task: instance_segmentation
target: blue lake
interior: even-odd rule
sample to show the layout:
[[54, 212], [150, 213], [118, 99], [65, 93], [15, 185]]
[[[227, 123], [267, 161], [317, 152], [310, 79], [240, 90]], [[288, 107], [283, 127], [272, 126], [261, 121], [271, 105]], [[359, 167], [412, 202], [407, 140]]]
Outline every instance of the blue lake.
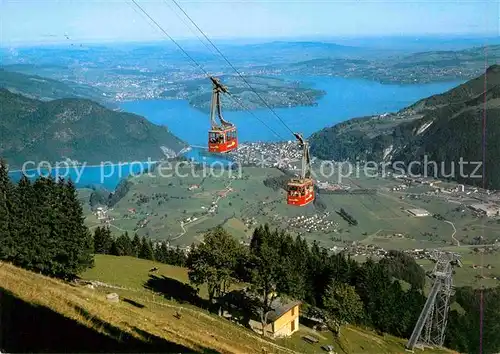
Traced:
[[[113, 191], [121, 180], [131, 175], [138, 175], [142, 172], [145, 172], [151, 164], [149, 162], [129, 164], [94, 166], [87, 166], [52, 169], [29, 169], [25, 171], [26, 176], [31, 180], [35, 180], [39, 176], [46, 176], [50, 175], [56, 179], [60, 177], [72, 180], [78, 188], [85, 188], [97, 186]], [[8, 174], [14, 182], [18, 182], [22, 176], [22, 171], [13, 171]]]
[[[350, 118], [397, 111], [423, 98], [449, 90], [462, 82], [452, 82], [418, 85], [386, 85], [366, 80], [329, 77], [286, 77], [289, 79], [301, 81], [305, 84], [326, 91], [326, 95], [318, 101], [318, 106], [273, 109], [292, 130], [300, 132], [307, 136], [323, 128]], [[207, 132], [209, 128], [209, 115], [192, 107], [184, 100], [140, 100], [121, 103], [121, 109], [141, 115], [156, 124], [167, 126], [171, 132], [190, 144], [206, 146]], [[269, 110], [261, 109], [250, 112], [244, 111], [233, 111], [223, 112], [226, 118], [238, 126], [239, 141], [273, 141], [294, 138], [284, 126]], [[76, 168], [53, 170], [49, 173], [55, 177], [61, 176], [72, 179], [79, 188], [99, 185], [109, 190], [114, 190], [121, 179], [125, 178], [131, 174], [138, 174], [148, 163], [142, 165], [87, 166], [83, 170]], [[187, 158], [210, 164], [215, 161], [230, 162], [216, 155], [207, 155], [202, 149], [194, 148], [185, 154]], [[13, 180], [18, 181], [22, 174], [16, 171], [9, 173]], [[254, 115], [271, 127], [280, 136], [277, 136], [257, 119]], [[35, 179], [39, 171], [29, 169], [28, 173]], [[45, 170], [41, 173], [45, 175], [49, 172]]]
[[[371, 81], [358, 79], [348, 79], [333, 77], [287, 77], [288, 79], [299, 80], [313, 87], [328, 92], [325, 96], [319, 100], [317, 106], [305, 107], [279, 108], [274, 110], [286, 123], [293, 131], [301, 132], [306, 136], [325, 127], [330, 126], [350, 118], [397, 111], [421, 99], [435, 94], [444, 92], [462, 83], [461, 81], [416, 85], [386, 85]], [[155, 124], [167, 126], [171, 132], [191, 144], [206, 146], [207, 134], [209, 127], [209, 114], [192, 107], [184, 100], [142, 100], [121, 103], [122, 110], [142, 115]], [[252, 113], [278, 133], [279, 137], [247, 111], [224, 111], [224, 116], [230, 121], [237, 125], [240, 141], [269, 141], [285, 139], [293, 139], [293, 137], [283, 124], [267, 109], [252, 110]]]

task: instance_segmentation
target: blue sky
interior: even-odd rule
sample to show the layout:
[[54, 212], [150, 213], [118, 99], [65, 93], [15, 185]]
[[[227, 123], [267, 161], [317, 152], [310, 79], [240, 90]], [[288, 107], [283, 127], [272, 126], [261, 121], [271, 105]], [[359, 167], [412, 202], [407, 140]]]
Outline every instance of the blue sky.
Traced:
[[[300, 0], [281, 1], [277, 0], [258, 1], [242, 0], [200, 0], [196, 1], [178, 0], [178, 2], [206, 33], [213, 38], [267, 38], [313, 36], [351, 37], [364, 36], [458, 34], [499, 35], [499, 2], [495, 0], [421, 0], [417, 1], [401, 0], [396, 1], [386, 0], [322, 0], [318, 1]], [[163, 39], [164, 35], [154, 28], [130, 0], [0, 0], [1, 45], [7, 45], [22, 42], [65, 42], [65, 33], [75, 42], [146, 40]], [[181, 13], [170, 0], [137, 0], [139, 4], [175, 38], [187, 38], [195, 36], [178, 17]]]

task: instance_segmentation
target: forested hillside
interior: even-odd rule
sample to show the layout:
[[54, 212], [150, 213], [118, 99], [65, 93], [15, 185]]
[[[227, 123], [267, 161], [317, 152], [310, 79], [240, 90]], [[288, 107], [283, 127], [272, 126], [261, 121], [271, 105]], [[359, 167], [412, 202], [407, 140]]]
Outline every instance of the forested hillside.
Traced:
[[11, 167], [19, 167], [26, 161], [46, 161], [53, 162], [68, 158], [89, 164], [98, 164], [104, 161], [146, 161], [148, 157], [155, 159], [165, 157], [160, 147], [164, 146], [177, 152], [185, 145], [182, 141], [168, 131], [166, 127], [157, 126], [149, 122], [143, 117], [128, 113], [115, 112], [87, 99], [61, 99], [45, 102], [32, 99], [0, 89], [0, 137], [0, 155], [7, 160]]
[[[485, 172], [484, 183], [488, 188], [500, 188], [500, 168], [497, 162], [500, 153], [500, 64], [489, 67], [485, 74], [443, 94], [432, 96], [394, 114], [356, 119], [341, 123], [333, 127], [323, 129], [310, 137], [312, 154], [322, 159], [345, 160], [402, 161], [407, 167], [410, 161], [435, 161], [439, 167], [437, 171], [430, 166], [428, 171], [432, 176], [449, 177], [452, 173], [452, 164], [457, 165], [461, 158], [470, 164], [464, 166], [464, 172], [461, 177], [456, 170], [453, 177], [460, 182], [483, 186], [483, 178], [470, 177], [476, 167], [475, 162], [482, 162], [484, 157]], [[421, 170], [412, 170], [413, 173], [421, 173]], [[441, 169], [440, 165], [447, 166]]]
[[71, 82], [63, 82], [36, 75], [32, 75], [6, 70], [0, 67], [0, 88], [7, 89], [12, 92], [24, 95], [31, 98], [45, 101], [49, 100], [65, 98], [87, 98], [108, 106], [114, 106], [103, 92], [96, 88]]

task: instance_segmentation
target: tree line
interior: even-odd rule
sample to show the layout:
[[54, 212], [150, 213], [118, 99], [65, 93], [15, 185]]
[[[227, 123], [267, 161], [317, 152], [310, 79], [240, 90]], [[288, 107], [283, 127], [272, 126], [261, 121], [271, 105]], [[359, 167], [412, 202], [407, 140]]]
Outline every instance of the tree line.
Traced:
[[56, 181], [52, 178], [38, 178], [35, 182], [31, 182], [26, 176], [22, 176], [18, 184], [14, 184], [10, 181], [6, 164], [0, 160], [0, 260], [10, 262], [18, 266], [47, 275], [65, 279], [70, 279], [89, 267], [93, 266], [93, 244], [92, 235], [84, 224], [83, 211], [74, 184], [70, 181], [61, 180]]
[[[321, 316], [338, 331], [341, 324], [354, 323], [371, 327], [383, 332], [402, 337], [409, 336], [425, 302], [425, 297], [422, 290], [425, 274], [419, 266], [410, 265], [413, 260], [406, 256], [396, 252], [384, 262], [376, 262], [369, 260], [361, 264], [342, 253], [332, 254], [314, 242], [310, 247], [301, 236], [294, 238], [283, 230], [272, 230], [267, 224], [254, 230], [249, 248], [242, 246], [220, 226], [207, 233], [203, 243], [192, 246], [187, 262], [191, 282], [196, 285], [206, 284], [209, 290], [209, 299], [223, 306], [225, 296], [232, 282], [248, 282], [250, 292], [254, 294], [263, 326], [267, 325], [267, 315], [272, 309], [273, 300], [279, 297], [293, 298], [306, 304], [305, 310]], [[404, 291], [399, 279], [412, 279], [409, 290]]]
[[357, 220], [348, 213], [342, 208], [339, 210], [341, 211], [337, 211], [337, 214], [340, 215], [343, 219], [349, 223], [349, 225], [357, 226], [358, 224]]
[[185, 266], [187, 257], [185, 252], [178, 247], [174, 248], [170, 247], [166, 242], [160, 242], [155, 245], [149, 240], [144, 237], [140, 237], [135, 233], [132, 239], [127, 232], [115, 238], [113, 237], [109, 228], [104, 226], [98, 226], [94, 231], [93, 238], [94, 252], [97, 254], [107, 254], [117, 256], [129, 256], [149, 260], [156, 261], [167, 264], [179, 266]]

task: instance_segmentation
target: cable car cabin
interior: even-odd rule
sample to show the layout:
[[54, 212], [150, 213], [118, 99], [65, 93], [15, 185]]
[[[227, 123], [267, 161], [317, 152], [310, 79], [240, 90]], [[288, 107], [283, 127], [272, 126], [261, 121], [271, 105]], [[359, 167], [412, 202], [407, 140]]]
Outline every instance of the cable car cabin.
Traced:
[[287, 204], [297, 206], [304, 206], [308, 204], [313, 201], [315, 197], [314, 192], [314, 188], [312, 179], [307, 178], [305, 179], [292, 179], [288, 184], [288, 189]]
[[208, 148], [209, 152], [222, 153], [226, 153], [231, 151], [237, 149], [238, 145], [237, 135], [235, 127], [225, 128], [227, 129], [215, 130], [209, 130], [209, 139]]

